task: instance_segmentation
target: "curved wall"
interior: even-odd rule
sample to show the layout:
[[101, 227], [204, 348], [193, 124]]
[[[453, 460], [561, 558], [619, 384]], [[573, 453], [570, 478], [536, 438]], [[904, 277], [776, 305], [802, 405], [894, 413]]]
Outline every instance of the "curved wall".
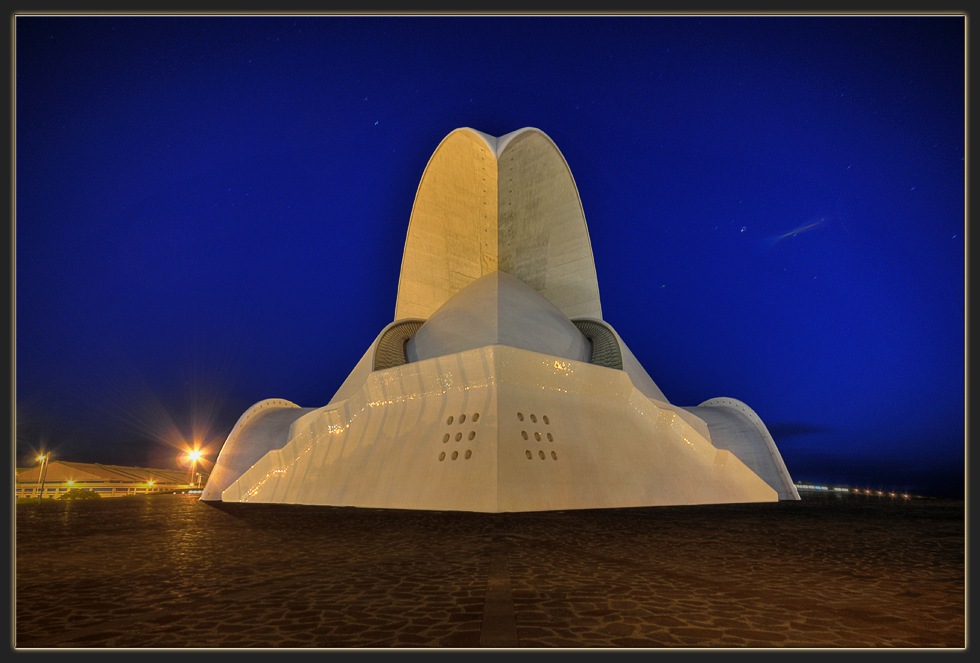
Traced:
[[698, 417], [708, 425], [712, 444], [717, 448], [731, 452], [776, 491], [782, 500], [799, 500], [799, 495], [776, 445], [764, 423], [750, 407], [738, 399], [721, 397], [708, 400], [695, 407], [682, 408]]
[[585, 362], [589, 361], [590, 349], [588, 341], [561, 311], [539, 293], [513, 276], [498, 270], [479, 278], [464, 288], [441, 307], [421, 326], [405, 347], [405, 354], [409, 361], [419, 361], [491, 345], [505, 345], [553, 356]]
[[482, 275], [497, 269], [497, 158], [484, 138], [471, 129], [457, 129], [444, 138], [431, 157], [421, 178], [410, 219], [401, 266], [394, 319], [427, 318], [461, 288]]
[[408, 363], [408, 358], [406, 354], [406, 345], [426, 321], [419, 319], [415, 320], [399, 321], [388, 326], [382, 334], [376, 344], [373, 363], [373, 371], [390, 368]]
[[567, 163], [552, 140], [537, 129], [525, 128], [496, 139], [466, 127], [451, 132], [435, 150], [421, 179], [412, 212], [401, 265], [395, 319], [427, 318], [468, 283], [499, 269], [531, 286], [568, 316], [602, 317], [590, 240], [578, 192]]
[[539, 130], [528, 128], [509, 135], [498, 157], [498, 209], [499, 265], [501, 270], [514, 276], [538, 291], [570, 318], [578, 316], [601, 318], [601, 307], [592, 249], [578, 190], [566, 161], [552, 140]]
[[222, 492], [271, 450], [282, 448], [289, 440], [290, 427], [298, 418], [318, 408], [302, 408], [284, 399], [267, 399], [255, 404], [242, 415], [223, 445], [201, 497], [202, 500], [220, 501]]

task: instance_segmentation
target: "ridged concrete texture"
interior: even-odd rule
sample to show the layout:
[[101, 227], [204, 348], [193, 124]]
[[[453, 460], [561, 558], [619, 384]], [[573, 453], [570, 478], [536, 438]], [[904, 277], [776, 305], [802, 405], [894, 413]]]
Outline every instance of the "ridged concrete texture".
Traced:
[[563, 155], [542, 131], [528, 127], [496, 140], [467, 127], [449, 133], [433, 154], [421, 179], [409, 225], [398, 286], [395, 320], [413, 317], [428, 318], [445, 302], [473, 280], [499, 270], [512, 275], [534, 288], [569, 317], [584, 316], [601, 318], [601, 307], [590, 240], [578, 191]]

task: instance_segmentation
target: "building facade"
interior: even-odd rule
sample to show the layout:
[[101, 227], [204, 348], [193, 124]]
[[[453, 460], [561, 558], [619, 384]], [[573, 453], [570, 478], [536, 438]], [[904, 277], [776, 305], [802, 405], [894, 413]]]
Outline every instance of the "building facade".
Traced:
[[220, 452], [201, 500], [491, 512], [601, 508], [800, 499], [766, 425], [747, 405], [733, 398], [716, 398], [688, 408], [672, 404], [603, 315], [591, 242], [578, 191], [564, 157], [545, 133], [529, 127], [498, 138], [465, 127], [449, 134], [435, 150], [422, 176], [408, 226], [393, 322], [382, 330], [327, 405], [304, 408], [283, 399], [262, 400], [242, 415]]
[[49, 461], [44, 472], [43, 488], [40, 483], [41, 467], [18, 469], [15, 484], [15, 498], [43, 496], [44, 499], [55, 499], [72, 490], [85, 490], [97, 493], [102, 497], [119, 497], [160, 493], [185, 492], [200, 488], [206, 481], [206, 474], [191, 480], [185, 470], [155, 469], [59, 461]]

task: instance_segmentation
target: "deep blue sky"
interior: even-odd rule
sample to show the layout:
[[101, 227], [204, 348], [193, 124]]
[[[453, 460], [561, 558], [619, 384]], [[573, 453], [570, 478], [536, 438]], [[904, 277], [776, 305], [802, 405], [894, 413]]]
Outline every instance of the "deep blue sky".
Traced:
[[16, 372], [18, 466], [41, 447], [66, 460], [172, 467], [180, 440], [201, 434], [215, 452], [239, 416], [256, 401], [279, 396], [305, 407], [324, 406], [393, 313], [403, 243], [418, 182], [431, 153], [450, 130], [466, 125], [496, 136], [530, 125], [547, 132], [564, 154], [578, 185], [592, 241], [604, 318], [615, 327], [673, 404], [694, 405], [718, 395], [744, 400], [767, 423], [794, 479], [962, 496], [964, 457], [964, 18], [960, 17], [83, 17], [16, 18]]

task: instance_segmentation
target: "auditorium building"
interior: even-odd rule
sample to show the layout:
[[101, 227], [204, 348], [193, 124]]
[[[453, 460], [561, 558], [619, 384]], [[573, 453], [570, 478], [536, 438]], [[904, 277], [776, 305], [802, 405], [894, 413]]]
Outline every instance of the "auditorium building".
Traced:
[[[421, 178], [406, 233], [393, 321], [382, 329], [326, 406], [303, 407], [281, 398], [262, 400], [244, 413], [224, 443], [201, 499], [213, 503], [275, 503], [400, 509], [505, 512], [793, 500], [800, 498], [766, 425], [748, 405], [728, 395], [685, 407], [671, 402], [603, 314], [590, 236], [577, 187], [567, 164], [554, 142], [540, 130], [527, 127], [498, 138], [466, 127], [446, 135], [432, 155]], [[620, 244], [622, 260], [645, 260], [640, 248]], [[662, 324], [683, 324], [683, 314], [663, 310]], [[643, 283], [613, 283], [613, 288], [644, 288]], [[656, 328], [641, 343], [656, 346]], [[725, 334], [721, 321], [712, 333]]]

